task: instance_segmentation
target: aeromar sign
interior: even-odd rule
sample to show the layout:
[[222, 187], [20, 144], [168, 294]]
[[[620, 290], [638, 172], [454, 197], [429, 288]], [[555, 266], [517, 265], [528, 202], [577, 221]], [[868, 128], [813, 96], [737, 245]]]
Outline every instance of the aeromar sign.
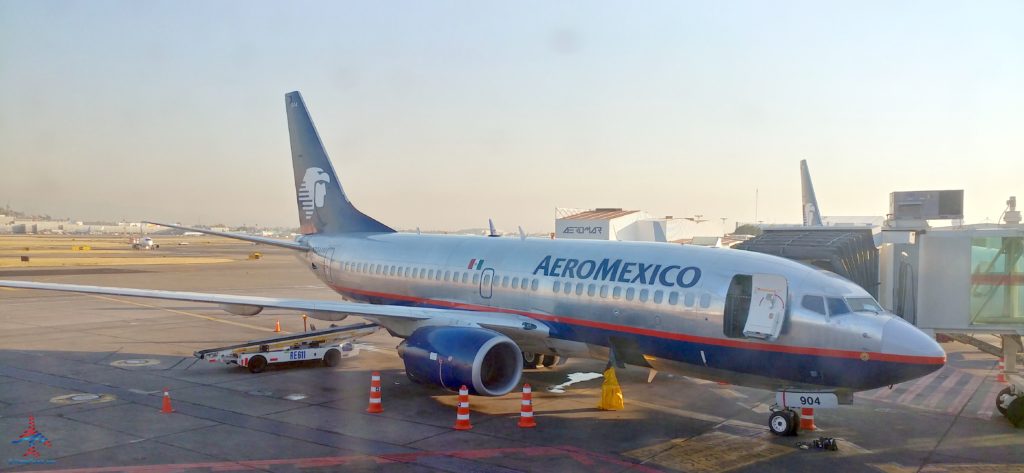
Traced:
[[549, 254], [543, 258], [534, 271], [534, 275], [541, 273], [546, 276], [596, 280], [613, 282], [646, 284], [651, 285], [658, 284], [669, 287], [689, 288], [697, 284], [701, 276], [701, 271], [698, 267], [690, 266], [651, 264], [625, 261], [621, 259], [581, 260], [570, 258], [554, 258]]

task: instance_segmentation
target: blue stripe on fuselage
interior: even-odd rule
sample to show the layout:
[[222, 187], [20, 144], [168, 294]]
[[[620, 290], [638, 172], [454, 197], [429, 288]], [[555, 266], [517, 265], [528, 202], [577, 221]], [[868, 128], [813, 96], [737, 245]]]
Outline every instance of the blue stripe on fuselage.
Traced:
[[[836, 357], [807, 354], [776, 352], [679, 340], [545, 320], [553, 338], [604, 346], [609, 346], [608, 339], [612, 336], [622, 336], [636, 341], [639, 349], [644, 354], [672, 361], [722, 370], [783, 380], [795, 383], [863, 390], [873, 389], [926, 375], [938, 368], [933, 365]], [[435, 304], [354, 293], [335, 288], [347, 298], [375, 304], [461, 310]]]

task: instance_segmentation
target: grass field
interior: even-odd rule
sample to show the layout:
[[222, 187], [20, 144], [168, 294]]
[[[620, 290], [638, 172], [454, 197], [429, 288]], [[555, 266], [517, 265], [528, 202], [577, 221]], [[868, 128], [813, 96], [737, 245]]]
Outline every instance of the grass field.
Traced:
[[[76, 266], [108, 266], [174, 264], [204, 264], [229, 262], [234, 260], [222, 256], [174, 255], [192, 248], [212, 245], [225, 246], [236, 245], [242, 247], [250, 243], [214, 237], [184, 237], [178, 236], [152, 237], [162, 247], [154, 250], [135, 250], [130, 246], [133, 236], [53, 235], [1, 235], [0, 240], [0, 268], [26, 268]], [[29, 257], [29, 262], [21, 261], [22, 257]]]

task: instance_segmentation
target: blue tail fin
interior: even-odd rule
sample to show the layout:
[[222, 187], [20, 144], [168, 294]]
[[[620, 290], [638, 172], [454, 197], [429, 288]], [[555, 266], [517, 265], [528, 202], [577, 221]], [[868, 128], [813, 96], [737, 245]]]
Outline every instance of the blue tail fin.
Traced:
[[806, 160], [800, 160], [801, 174], [802, 196], [802, 202], [803, 224], [806, 226], [819, 226], [823, 225], [820, 212], [811, 180]]
[[393, 229], [364, 214], [354, 207], [345, 194], [307, 110], [300, 93], [296, 91], [286, 94], [286, 106], [300, 224], [300, 230], [303, 234], [320, 233], [386, 232], [394, 232]]

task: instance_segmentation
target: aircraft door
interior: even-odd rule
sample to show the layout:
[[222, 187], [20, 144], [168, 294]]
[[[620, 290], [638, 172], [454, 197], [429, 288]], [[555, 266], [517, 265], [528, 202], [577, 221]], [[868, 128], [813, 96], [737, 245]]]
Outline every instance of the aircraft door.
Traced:
[[492, 297], [493, 287], [494, 272], [493, 268], [485, 268], [481, 275], [479, 291], [481, 297], [485, 299], [489, 299]]
[[785, 277], [777, 275], [763, 274], [754, 274], [752, 278], [752, 294], [748, 316], [743, 332], [745, 336], [754, 338], [773, 339], [779, 335], [786, 312], [786, 306], [788, 298], [788, 283]]
[[788, 281], [780, 275], [761, 274], [737, 275], [733, 277], [726, 298], [723, 330], [726, 336], [733, 338], [746, 338], [774, 339], [779, 335], [785, 315], [788, 298]]
[[325, 281], [332, 282], [332, 271], [331, 267], [334, 250], [334, 248], [327, 248], [323, 255], [322, 266], [324, 273]]

